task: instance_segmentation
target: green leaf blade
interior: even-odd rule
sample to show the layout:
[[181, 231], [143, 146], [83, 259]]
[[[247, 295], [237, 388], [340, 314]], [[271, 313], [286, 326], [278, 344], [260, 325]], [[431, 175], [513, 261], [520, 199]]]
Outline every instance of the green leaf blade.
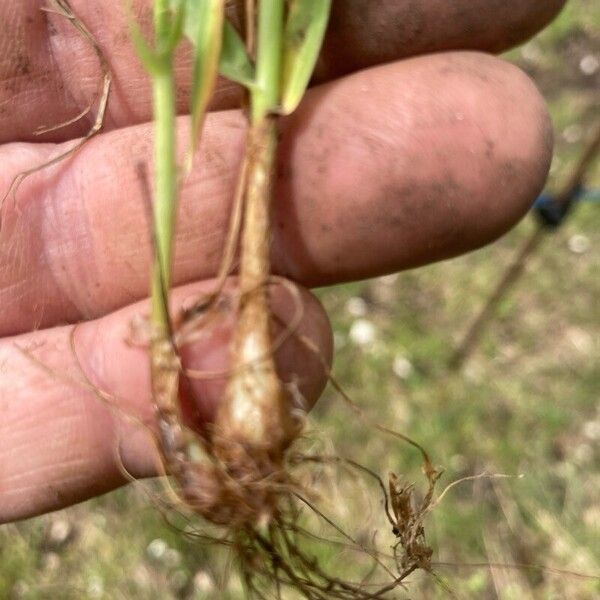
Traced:
[[225, 77], [230, 80], [251, 89], [255, 86], [255, 68], [246, 50], [244, 43], [235, 28], [227, 20], [224, 24], [223, 35], [223, 42], [219, 66], [220, 73]]
[[298, 106], [308, 86], [320, 52], [327, 27], [331, 9], [331, 0], [290, 0], [288, 7], [288, 15], [284, 38], [283, 85], [281, 103], [281, 112], [286, 115], [292, 113]]
[[225, 17], [225, 0], [188, 0], [184, 31], [194, 46], [193, 59], [193, 71], [190, 109], [192, 120], [192, 151], [195, 149], [200, 133], [202, 123], [216, 82], [221, 52], [223, 28]]

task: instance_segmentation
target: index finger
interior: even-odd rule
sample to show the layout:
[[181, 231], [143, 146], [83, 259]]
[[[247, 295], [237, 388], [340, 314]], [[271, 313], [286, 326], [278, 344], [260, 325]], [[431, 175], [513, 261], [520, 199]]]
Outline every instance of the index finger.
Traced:
[[[544, 26], [564, 4], [564, 0], [506, 0], [499, 2], [484, 0], [376, 0], [334, 0], [331, 22], [317, 74], [317, 80], [326, 81], [348, 73], [401, 58], [452, 49], [467, 49], [498, 52], [524, 40]], [[90, 117], [40, 137], [33, 134], [38, 127], [56, 125], [71, 119], [86, 107], [97, 91], [100, 81], [98, 61], [92, 48], [63, 17], [39, 10], [45, 5], [42, 0], [11, 0], [0, 3], [0, 21], [4, 26], [0, 50], [0, 143], [10, 141], [64, 141], [84, 134], [90, 127]], [[147, 79], [129, 39], [128, 20], [125, 0], [99, 3], [86, 0], [69, 0], [74, 12], [96, 38], [110, 66], [115, 82], [106, 117], [106, 130], [144, 122], [151, 119], [151, 96]], [[177, 58], [180, 112], [187, 111], [189, 86], [189, 56], [184, 50]], [[238, 104], [239, 94], [237, 87], [222, 82], [217, 91], [213, 109], [230, 108]], [[150, 38], [151, 25], [150, 0], [133, 0], [133, 14]]]

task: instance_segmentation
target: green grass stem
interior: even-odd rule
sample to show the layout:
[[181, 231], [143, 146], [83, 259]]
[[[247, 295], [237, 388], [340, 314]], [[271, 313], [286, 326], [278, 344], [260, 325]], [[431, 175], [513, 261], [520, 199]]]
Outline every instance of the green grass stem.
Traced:
[[256, 88], [251, 90], [251, 118], [253, 125], [258, 123], [277, 109], [279, 103], [280, 95], [282, 68], [282, 58], [285, 4], [284, 0], [259, 0], [258, 11], [256, 60]]

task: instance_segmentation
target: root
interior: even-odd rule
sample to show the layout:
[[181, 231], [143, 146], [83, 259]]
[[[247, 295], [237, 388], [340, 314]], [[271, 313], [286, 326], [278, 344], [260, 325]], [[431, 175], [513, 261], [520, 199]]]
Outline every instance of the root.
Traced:
[[50, 6], [40, 9], [57, 14], [67, 19], [79, 33], [93, 48], [98, 58], [102, 73], [102, 84], [97, 95], [83, 111], [71, 119], [59, 124], [51, 126], [42, 126], [36, 130], [34, 134], [39, 135], [65, 127], [79, 120], [88, 114], [94, 105], [98, 106], [95, 120], [88, 132], [66, 151], [43, 163], [17, 174], [13, 179], [7, 191], [0, 201], [0, 211], [8, 197], [11, 197], [12, 201], [16, 206], [16, 195], [21, 185], [27, 178], [36, 173], [57, 164], [78, 152], [86, 143], [100, 132], [103, 126], [112, 82], [112, 76], [106, 59], [96, 40], [88, 29], [74, 14], [67, 0], [50, 0]]

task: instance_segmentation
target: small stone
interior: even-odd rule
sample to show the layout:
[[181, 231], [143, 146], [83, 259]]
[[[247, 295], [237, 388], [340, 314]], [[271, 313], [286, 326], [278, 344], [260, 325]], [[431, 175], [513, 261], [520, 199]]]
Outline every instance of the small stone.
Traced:
[[577, 446], [574, 451], [574, 462], [580, 465], [588, 463], [592, 460], [594, 452], [592, 446], [586, 443], [582, 443]]
[[55, 552], [49, 552], [42, 555], [41, 562], [41, 566], [44, 571], [49, 572], [53, 572], [58, 570], [60, 566], [61, 561], [59, 555]]
[[583, 427], [583, 435], [591, 441], [600, 441], [600, 421], [590, 421], [585, 423]]
[[521, 49], [521, 54], [524, 59], [530, 62], [538, 63], [541, 60], [542, 54], [538, 45], [532, 42], [531, 42], [524, 45]]
[[575, 234], [570, 237], [568, 241], [568, 246], [570, 251], [576, 254], [583, 254], [587, 252], [591, 247], [591, 243], [588, 237], [582, 234]]
[[55, 547], [60, 547], [66, 543], [71, 535], [72, 531], [72, 526], [66, 519], [57, 519], [52, 522], [48, 534], [48, 542]]
[[600, 68], [600, 59], [596, 56], [592, 54], [587, 54], [581, 58], [579, 65], [581, 71], [586, 75], [591, 76], [598, 72]]
[[198, 592], [203, 594], [207, 594], [213, 592], [215, 588], [214, 582], [210, 574], [204, 571], [198, 571], [193, 578], [193, 582], [194, 590]]
[[481, 382], [484, 378], [485, 371], [482, 364], [474, 359], [467, 363], [463, 370], [464, 378], [470, 382], [477, 383]]
[[392, 368], [395, 375], [401, 379], [404, 380], [408, 379], [412, 374], [414, 372], [414, 368], [411, 362], [406, 357], [401, 355], [397, 355], [394, 359]]
[[566, 142], [572, 144], [580, 141], [583, 135], [583, 129], [579, 124], [574, 124], [565, 128], [562, 132], [562, 136]]
[[357, 319], [352, 325], [350, 329], [349, 336], [350, 340], [355, 344], [359, 346], [367, 346], [372, 344], [376, 337], [376, 329], [372, 322], [365, 319]]
[[367, 314], [368, 310], [368, 306], [366, 302], [363, 298], [359, 297], [351, 297], [346, 303], [346, 310], [351, 316], [356, 317], [363, 317]]
[[588, 355], [592, 353], [594, 345], [594, 339], [591, 333], [583, 329], [576, 327], [571, 327], [566, 332], [566, 337], [576, 350], [583, 355]]
[[146, 551], [149, 557], [155, 560], [160, 561], [163, 559], [168, 548], [168, 547], [165, 541], [159, 538], [158, 538], [151, 541], [147, 546]]

